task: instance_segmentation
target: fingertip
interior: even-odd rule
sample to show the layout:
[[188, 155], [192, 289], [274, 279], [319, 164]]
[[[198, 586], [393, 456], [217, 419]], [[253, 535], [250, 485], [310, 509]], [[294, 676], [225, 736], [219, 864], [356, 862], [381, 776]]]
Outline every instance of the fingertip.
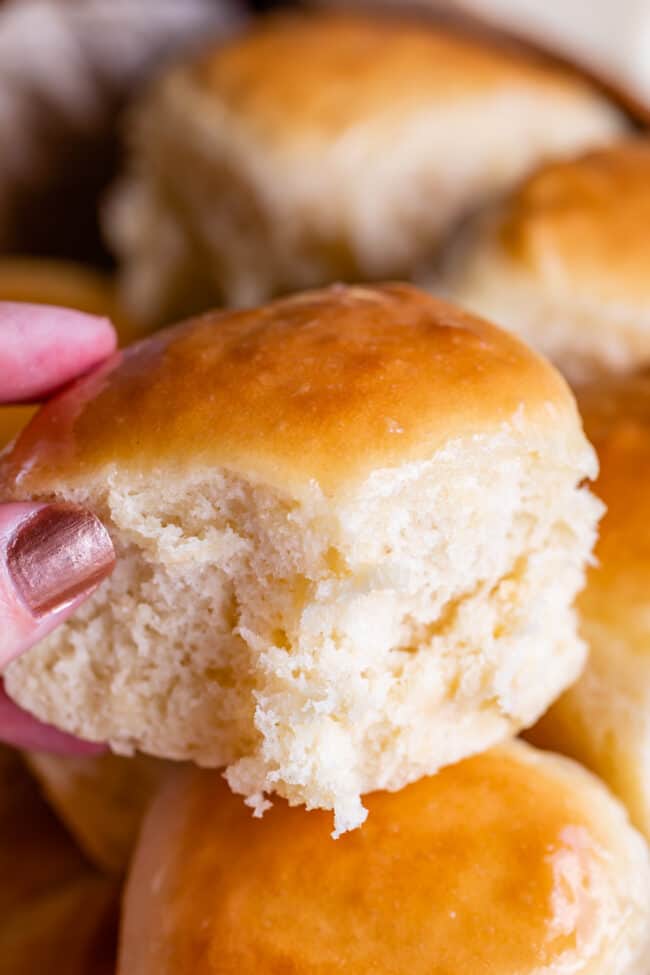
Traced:
[[118, 340], [115, 328], [108, 317], [91, 316], [84, 313], [75, 313], [83, 318], [67, 319], [61, 326], [63, 337], [56, 340], [63, 353], [62, 344], [66, 343], [65, 356], [60, 359], [63, 375], [58, 385], [85, 374], [115, 354], [118, 346]]
[[117, 347], [117, 336], [113, 326], [108, 318], [66, 308], [22, 303], [0, 302], [0, 324], [3, 340], [0, 349], [0, 402], [20, 402], [42, 398], [76, 377], [85, 373], [113, 354]]
[[92, 316], [87, 316], [86, 327], [88, 331], [89, 346], [91, 347], [93, 356], [99, 361], [109, 356], [115, 352], [118, 344], [116, 329], [108, 317]]
[[105, 753], [108, 749], [105, 745], [83, 740], [44, 723], [22, 709], [7, 695], [2, 681], [0, 679], [0, 742], [17, 748], [54, 754], [72, 756], [93, 756]]

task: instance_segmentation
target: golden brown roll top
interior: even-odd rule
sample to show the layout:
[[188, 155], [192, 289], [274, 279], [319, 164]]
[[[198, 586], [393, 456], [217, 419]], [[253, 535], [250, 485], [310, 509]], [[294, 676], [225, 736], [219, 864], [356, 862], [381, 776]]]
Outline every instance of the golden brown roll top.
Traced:
[[566, 161], [554, 161], [541, 166], [496, 208], [468, 225], [450, 250], [441, 280], [452, 297], [478, 314], [485, 314], [522, 337], [553, 359], [569, 377], [578, 382], [606, 373], [639, 367], [650, 361], [650, 279], [648, 273], [650, 257], [647, 228], [650, 224], [650, 140], [639, 138], [592, 151]]
[[365, 827], [333, 843], [326, 816], [277, 805], [260, 820], [228, 792], [218, 774], [197, 771], [184, 773], [159, 797], [145, 826], [126, 895], [119, 975], [211, 975], [253, 971], [264, 975], [285, 970], [310, 975], [334, 971], [423, 975], [488, 971], [494, 975], [519, 975], [568, 972], [595, 975], [638, 975], [649, 942], [650, 879], [646, 846], [626, 822], [623, 812], [598, 782], [572, 763], [514, 744], [470, 760], [394, 793], [377, 793], [367, 798], [371, 813]]
[[293, 485], [306, 490], [314, 481], [328, 492], [341, 492], [349, 482], [362, 481], [373, 471], [427, 458], [445, 443], [469, 435], [491, 434], [503, 429], [557, 434], [572, 449], [585, 449], [572, 395], [556, 372], [521, 343], [487, 323], [403, 284], [371, 288], [333, 288], [285, 299], [251, 311], [208, 314], [131, 349], [45, 407], [0, 467], [4, 490], [26, 496], [118, 470], [135, 473], [216, 466], [267, 479], [278, 486]]
[[444, 236], [459, 218], [510, 186], [540, 160], [608, 142], [627, 128], [622, 115], [595, 90], [567, 71], [541, 64], [421, 21], [345, 14], [281, 15], [262, 20], [228, 44], [210, 47], [198, 61], [181, 65], [162, 78], [131, 113], [131, 160], [107, 214], [107, 231], [121, 260], [121, 292], [130, 310], [144, 320], [168, 321], [221, 303], [246, 307], [295, 290], [346, 281], [410, 278], [423, 266], [428, 269]]
[[555, 99], [596, 104], [597, 96], [592, 88], [570, 72], [484, 44], [473, 38], [414, 19], [335, 12], [306, 15], [281, 15], [266, 19], [232, 43], [215, 48], [186, 70], [194, 85], [262, 136], [288, 148], [300, 143], [311, 149], [321, 140], [327, 143], [357, 124], [379, 124], [400, 128], [404, 113], [430, 109], [434, 103], [447, 111], [471, 98], [521, 87], [550, 93]]
[[550, 163], [540, 169], [513, 194], [499, 230], [504, 252], [514, 261], [536, 274], [567, 279], [579, 293], [590, 289], [594, 298], [611, 301], [650, 303], [648, 232], [650, 221], [650, 140], [638, 139], [588, 153], [575, 159]]

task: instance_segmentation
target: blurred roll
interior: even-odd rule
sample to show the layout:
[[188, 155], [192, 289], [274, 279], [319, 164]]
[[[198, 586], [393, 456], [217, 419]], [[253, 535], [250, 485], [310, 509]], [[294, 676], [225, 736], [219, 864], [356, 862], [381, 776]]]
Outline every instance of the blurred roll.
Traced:
[[150, 801], [169, 769], [168, 763], [144, 756], [126, 758], [111, 754], [89, 757], [72, 757], [33, 752], [26, 755], [26, 761], [40, 783], [46, 797], [91, 861], [103, 870], [113, 873], [121, 873], [126, 869], [136, 840], [142, 818]]
[[166, 74], [131, 116], [131, 162], [107, 210], [106, 228], [122, 266], [122, 294], [129, 312], [141, 321], [168, 320], [218, 304], [250, 305], [276, 294], [339, 280], [410, 278], [423, 263], [427, 267], [442, 238], [460, 216], [506, 188], [541, 159], [609, 141], [626, 127], [622, 117], [600, 94], [568, 72], [532, 61], [431, 25], [405, 20], [322, 13], [276, 16], [259, 23], [247, 33]]
[[646, 843], [630, 826], [622, 808], [596, 779], [572, 762], [514, 743], [464, 762], [395, 793], [378, 792], [369, 797], [371, 814], [364, 828], [333, 843], [323, 813], [307, 815], [280, 802], [261, 820], [255, 819], [215, 773], [188, 770], [172, 781], [155, 803], [145, 825], [128, 886], [124, 906], [119, 975], [200, 975], [351, 972], [379, 975], [483, 972], [497, 975], [647, 975], [650, 946], [650, 875]]
[[552, 708], [531, 734], [535, 742], [577, 757], [602, 777], [627, 805], [636, 824], [650, 838], [650, 492], [650, 372], [636, 377], [595, 382], [581, 390], [579, 396], [586, 429], [598, 452], [601, 470], [595, 489], [607, 506], [596, 551], [596, 561], [588, 575], [588, 584], [578, 601], [582, 632], [590, 647], [590, 657], [582, 677]]
[[501, 203], [467, 224], [450, 245], [438, 274], [422, 282], [443, 290], [462, 305], [509, 328], [552, 359], [572, 381], [577, 382], [609, 372], [623, 372], [650, 362], [650, 140], [639, 139], [592, 151], [571, 160], [543, 164]]
[[114, 964], [116, 908], [118, 891], [114, 882], [107, 880], [90, 868], [69, 837], [42, 800], [35, 785], [29, 778], [16, 753], [3, 749], [0, 753], [0, 945], [0, 971], [5, 975], [32, 975], [49, 972], [59, 975], [113, 975]]

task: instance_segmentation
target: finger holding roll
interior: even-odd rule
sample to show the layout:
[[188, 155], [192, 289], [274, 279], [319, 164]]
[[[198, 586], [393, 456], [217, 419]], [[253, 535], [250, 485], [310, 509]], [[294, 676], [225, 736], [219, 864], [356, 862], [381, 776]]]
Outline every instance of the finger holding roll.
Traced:
[[133, 751], [227, 768], [227, 779], [259, 815], [275, 792], [300, 805], [334, 810], [337, 835], [365, 820], [361, 795], [378, 788], [394, 789], [504, 739], [535, 720], [580, 671], [585, 658], [571, 603], [582, 582], [601, 507], [582, 483], [597, 473], [594, 453], [584, 437], [572, 395], [557, 372], [513, 337], [405, 284], [312, 291], [248, 311], [208, 314], [142, 342], [48, 403], [2, 460], [1, 489], [12, 498], [76, 500], [105, 523], [118, 555], [114, 573], [72, 619], [5, 671], [8, 694], [43, 721], [126, 754]]

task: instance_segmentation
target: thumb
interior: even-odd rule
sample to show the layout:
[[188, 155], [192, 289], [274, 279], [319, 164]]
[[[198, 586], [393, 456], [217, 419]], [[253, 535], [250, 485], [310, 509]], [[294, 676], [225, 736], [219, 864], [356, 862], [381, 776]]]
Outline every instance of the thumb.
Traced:
[[113, 569], [115, 559], [113, 546], [107, 531], [96, 516], [82, 508], [65, 504], [12, 504], [0, 505], [0, 668], [32, 646], [68, 617]]

